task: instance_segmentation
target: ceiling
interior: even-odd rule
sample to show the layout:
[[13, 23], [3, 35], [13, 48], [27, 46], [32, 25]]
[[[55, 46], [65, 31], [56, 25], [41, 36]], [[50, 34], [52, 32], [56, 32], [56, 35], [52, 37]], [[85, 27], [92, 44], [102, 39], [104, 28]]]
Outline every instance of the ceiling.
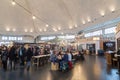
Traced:
[[[33, 36], [44, 35], [63, 34], [69, 33], [74, 34], [81, 30], [83, 30], [91, 26], [105, 22], [120, 17], [120, 0], [78, 0], [15, 0], [16, 5], [13, 5], [11, 4], [12, 0], [0, 0], [0, 34], [11, 35], [31, 35]], [[33, 16], [37, 17], [35, 18], [37, 19], [32, 19]], [[45, 25], [49, 25], [48, 27]]]

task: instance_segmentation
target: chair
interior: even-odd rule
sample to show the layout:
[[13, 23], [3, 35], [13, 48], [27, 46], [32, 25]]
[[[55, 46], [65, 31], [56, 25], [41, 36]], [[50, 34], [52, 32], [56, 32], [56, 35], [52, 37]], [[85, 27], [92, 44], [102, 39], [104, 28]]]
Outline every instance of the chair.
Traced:
[[116, 67], [117, 65], [116, 66], [117, 62], [117, 58], [113, 58], [112, 60], [113, 62], [113, 66]]

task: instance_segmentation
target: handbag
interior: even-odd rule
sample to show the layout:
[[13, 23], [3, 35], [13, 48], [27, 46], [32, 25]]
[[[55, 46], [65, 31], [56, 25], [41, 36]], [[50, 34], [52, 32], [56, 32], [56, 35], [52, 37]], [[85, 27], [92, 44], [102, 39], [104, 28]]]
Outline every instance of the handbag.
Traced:
[[52, 62], [51, 65], [51, 70], [54, 70], [55, 71], [59, 69], [59, 64], [57, 63]]

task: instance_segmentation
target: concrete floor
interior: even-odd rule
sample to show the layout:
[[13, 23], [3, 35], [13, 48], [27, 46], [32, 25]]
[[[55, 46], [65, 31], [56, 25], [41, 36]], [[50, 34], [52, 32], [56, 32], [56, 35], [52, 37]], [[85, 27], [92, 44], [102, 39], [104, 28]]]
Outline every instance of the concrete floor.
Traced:
[[70, 71], [67, 72], [53, 71], [50, 70], [50, 64], [45, 65], [37, 69], [36, 68], [32, 68], [29, 72], [25, 69], [23, 68], [18, 68], [17, 70], [9, 71], [4, 72], [1, 68], [0, 73], [0, 80], [120, 80], [120, 77], [117, 73], [116, 75], [117, 69], [114, 69], [110, 67], [112, 66], [108, 66], [107, 67], [106, 62], [104, 57], [92, 56], [85, 56], [85, 61], [83, 61], [77, 62], [74, 66], [74, 68]]

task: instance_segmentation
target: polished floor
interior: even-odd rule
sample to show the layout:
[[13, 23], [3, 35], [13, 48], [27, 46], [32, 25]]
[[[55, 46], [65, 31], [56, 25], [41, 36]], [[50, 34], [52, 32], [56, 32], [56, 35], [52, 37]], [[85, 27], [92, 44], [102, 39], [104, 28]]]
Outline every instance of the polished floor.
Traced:
[[92, 56], [85, 56], [85, 61], [81, 61], [76, 63], [74, 66], [74, 68], [70, 71], [67, 72], [53, 71], [50, 70], [50, 64], [45, 65], [37, 69], [36, 68], [32, 68], [29, 72], [25, 69], [23, 68], [18, 68], [17, 70], [9, 71], [4, 72], [1, 68], [0, 73], [0, 80], [120, 80], [120, 77], [117, 73], [116, 75], [117, 69], [115, 69], [110, 66], [106, 65], [106, 62], [104, 57]]

